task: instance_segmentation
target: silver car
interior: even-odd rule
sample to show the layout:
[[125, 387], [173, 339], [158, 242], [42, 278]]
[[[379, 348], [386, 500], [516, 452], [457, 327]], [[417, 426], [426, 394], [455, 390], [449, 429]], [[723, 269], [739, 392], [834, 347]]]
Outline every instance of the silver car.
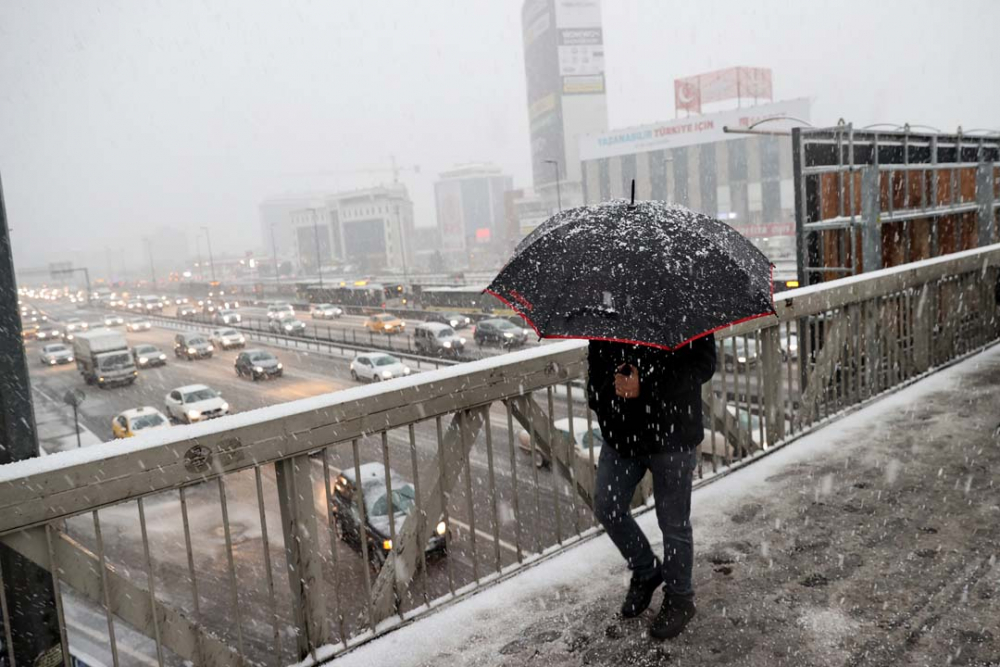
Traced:
[[50, 344], [43, 347], [40, 354], [40, 360], [43, 365], [50, 366], [54, 366], [59, 364], [72, 363], [74, 360], [73, 352], [71, 348], [64, 344]]

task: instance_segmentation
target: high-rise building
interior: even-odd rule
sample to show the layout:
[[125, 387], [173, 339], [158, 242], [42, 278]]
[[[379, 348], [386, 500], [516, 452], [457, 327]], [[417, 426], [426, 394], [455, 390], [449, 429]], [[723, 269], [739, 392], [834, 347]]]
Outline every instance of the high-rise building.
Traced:
[[296, 239], [291, 222], [291, 212], [300, 210], [325, 207], [324, 195], [319, 194], [297, 194], [270, 198], [260, 203], [259, 207], [260, 229], [260, 247], [268, 257], [275, 253], [279, 260], [287, 260], [295, 256], [297, 251]]
[[324, 266], [331, 262], [347, 264], [362, 272], [369, 273], [385, 270], [407, 271], [412, 263], [412, 250], [410, 243], [413, 227], [413, 207], [405, 186], [401, 184], [388, 185], [327, 195], [302, 208], [288, 212], [287, 232], [296, 262], [303, 273], [314, 273], [317, 260]]
[[534, 191], [552, 210], [579, 205], [583, 202], [578, 144], [580, 136], [607, 130], [607, 114], [604, 69], [604, 54], [600, 0], [526, 0], [521, 8]]
[[496, 166], [488, 164], [469, 164], [442, 173], [435, 185], [437, 224], [441, 241], [441, 250], [450, 262], [458, 266], [468, 265], [470, 254], [489, 255], [504, 253], [508, 242], [505, 220], [504, 194], [512, 188], [512, 178]]

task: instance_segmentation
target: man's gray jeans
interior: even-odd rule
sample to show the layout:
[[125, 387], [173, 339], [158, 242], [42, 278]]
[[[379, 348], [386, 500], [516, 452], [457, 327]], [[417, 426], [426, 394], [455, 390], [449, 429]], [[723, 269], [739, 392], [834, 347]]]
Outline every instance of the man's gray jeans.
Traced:
[[697, 464], [697, 451], [671, 452], [627, 458], [622, 457], [609, 445], [605, 444], [601, 450], [596, 476], [595, 511], [597, 518], [621, 553], [635, 576], [645, 579], [655, 575], [655, 558], [648, 540], [629, 512], [630, 502], [637, 487], [647, 470], [651, 473], [657, 519], [663, 535], [664, 551], [662, 570], [665, 591], [668, 596], [678, 598], [693, 598], [692, 574], [693, 558], [693, 544], [690, 514], [693, 472]]

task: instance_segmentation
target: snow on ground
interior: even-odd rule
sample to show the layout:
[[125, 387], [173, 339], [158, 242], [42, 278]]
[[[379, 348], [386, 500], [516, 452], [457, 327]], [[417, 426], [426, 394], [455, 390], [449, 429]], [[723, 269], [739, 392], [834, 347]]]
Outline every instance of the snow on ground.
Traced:
[[[669, 662], [688, 665], [895, 665], [1000, 665], [1000, 432], [1000, 346], [996, 346], [805, 437], [746, 468], [695, 491], [693, 504], [696, 550], [695, 582], [699, 614], [682, 638], [662, 644], [650, 639], [645, 630], [660, 603], [660, 594], [640, 620], [625, 621], [615, 616], [629, 576], [619, 555], [604, 535], [567, 551], [508, 580], [335, 659], [338, 667], [391, 664], [397, 667], [424, 665], [657, 665]], [[663, 548], [653, 513], [638, 518], [656, 548]]]

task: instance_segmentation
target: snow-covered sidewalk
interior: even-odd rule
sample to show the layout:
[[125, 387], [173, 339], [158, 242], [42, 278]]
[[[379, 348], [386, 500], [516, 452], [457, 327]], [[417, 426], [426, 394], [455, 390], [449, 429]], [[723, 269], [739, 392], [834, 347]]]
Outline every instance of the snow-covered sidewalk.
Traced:
[[[657, 643], [645, 631], [661, 600], [637, 620], [624, 621], [615, 615], [627, 583], [627, 569], [605, 535], [559, 555], [515, 577], [337, 658], [336, 667], [446, 665], [726, 665], [1000, 665], [1000, 346], [996, 346], [824, 428], [738, 472], [695, 491], [693, 515], [696, 546], [695, 584], [699, 612], [686, 633], [673, 642]], [[639, 520], [658, 549], [662, 548], [652, 512]]]

